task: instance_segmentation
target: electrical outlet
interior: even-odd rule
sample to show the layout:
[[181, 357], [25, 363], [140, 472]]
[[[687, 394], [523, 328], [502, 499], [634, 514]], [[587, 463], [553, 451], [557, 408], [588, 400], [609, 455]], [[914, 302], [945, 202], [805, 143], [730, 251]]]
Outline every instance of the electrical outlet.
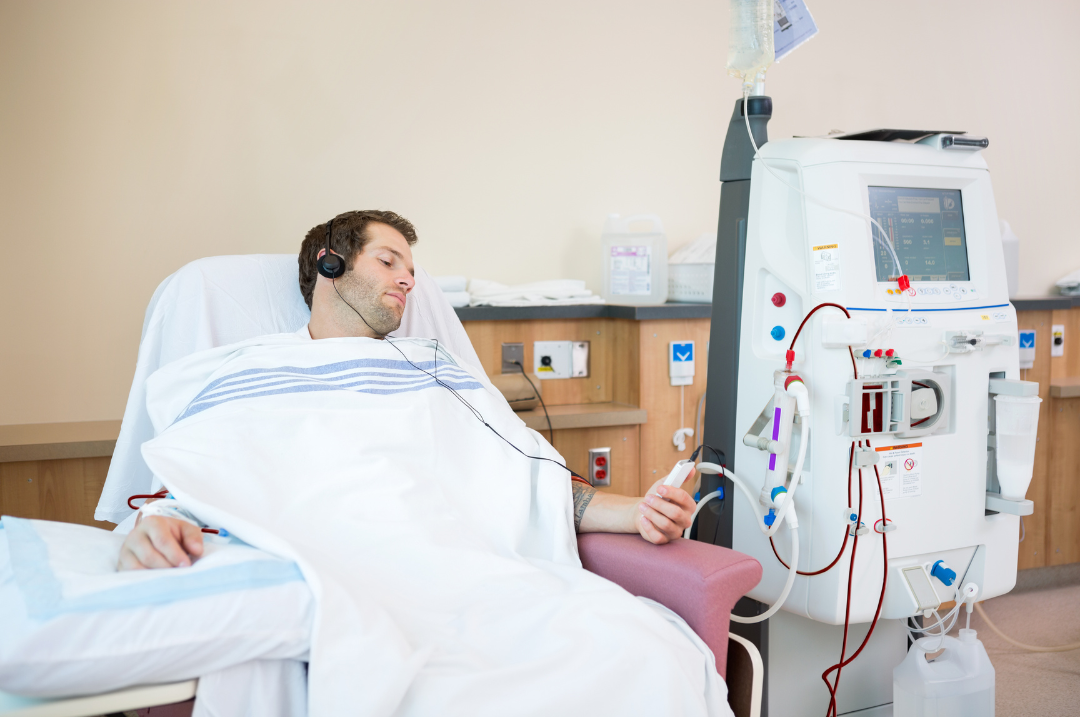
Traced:
[[524, 343], [503, 343], [501, 347], [502, 351], [502, 364], [501, 373], [505, 374], [510, 373], [520, 373], [524, 372], [525, 360], [524, 347]]
[[1051, 348], [1050, 353], [1051, 357], [1060, 357], [1064, 356], [1064, 325], [1052, 325], [1051, 334]]
[[565, 341], [536, 341], [533, 348], [534, 360], [534, 372], [539, 379], [559, 379], [588, 377], [589, 373], [589, 356], [590, 342], [586, 341], [577, 342]]
[[611, 451], [610, 447], [589, 449], [589, 473], [588, 477], [590, 482], [593, 486], [611, 486]]

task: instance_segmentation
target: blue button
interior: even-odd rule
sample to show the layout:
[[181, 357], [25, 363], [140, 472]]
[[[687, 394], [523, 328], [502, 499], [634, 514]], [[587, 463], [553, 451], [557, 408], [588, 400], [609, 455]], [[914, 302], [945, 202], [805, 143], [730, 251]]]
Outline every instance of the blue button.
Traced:
[[773, 327], [770, 333], [773, 339], [778, 341], [783, 340], [786, 332], [782, 326], [777, 325]]

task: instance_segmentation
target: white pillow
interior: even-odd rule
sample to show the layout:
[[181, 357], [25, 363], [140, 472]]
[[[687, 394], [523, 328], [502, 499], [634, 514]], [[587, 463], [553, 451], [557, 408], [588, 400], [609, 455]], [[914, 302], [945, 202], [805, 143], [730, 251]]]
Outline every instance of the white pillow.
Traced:
[[314, 613], [313, 598], [296, 565], [269, 555], [232, 538], [206, 535], [204, 556], [189, 568], [117, 572], [115, 567], [124, 536], [89, 526], [3, 517], [0, 529], [0, 689], [23, 696], [58, 697], [107, 692], [134, 685], [189, 679], [254, 659], [305, 659]]

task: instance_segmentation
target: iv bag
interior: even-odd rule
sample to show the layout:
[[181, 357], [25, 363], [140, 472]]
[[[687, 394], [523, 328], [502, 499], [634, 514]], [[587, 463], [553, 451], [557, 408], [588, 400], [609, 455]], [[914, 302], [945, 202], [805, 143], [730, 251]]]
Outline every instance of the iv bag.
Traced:
[[774, 0], [730, 0], [731, 14], [727, 68], [728, 74], [742, 79], [745, 91], [750, 91], [755, 81], [763, 81], [765, 72], [774, 60]]

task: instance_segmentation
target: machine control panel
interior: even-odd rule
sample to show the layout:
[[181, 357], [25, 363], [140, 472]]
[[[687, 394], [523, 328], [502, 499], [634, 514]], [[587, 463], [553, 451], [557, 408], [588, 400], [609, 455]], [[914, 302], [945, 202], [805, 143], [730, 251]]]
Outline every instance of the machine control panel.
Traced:
[[879, 297], [884, 301], [906, 306], [909, 301], [914, 305], [933, 304], [952, 304], [957, 302], [974, 301], [980, 301], [982, 297], [971, 282], [912, 282], [910, 288], [905, 292], [901, 291], [894, 283], [879, 283], [877, 288]]

